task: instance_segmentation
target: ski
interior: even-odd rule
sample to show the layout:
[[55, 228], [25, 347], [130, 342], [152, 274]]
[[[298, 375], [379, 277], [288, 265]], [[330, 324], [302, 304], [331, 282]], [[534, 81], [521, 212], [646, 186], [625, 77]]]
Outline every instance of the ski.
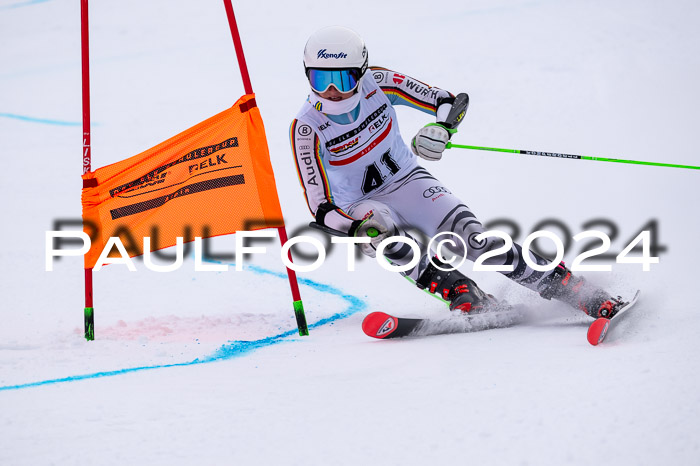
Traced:
[[589, 327], [587, 334], [587, 340], [591, 345], [596, 346], [604, 340], [612, 323], [618, 321], [623, 314], [624, 314], [634, 306], [638, 300], [641, 293], [638, 289], [633, 298], [629, 302], [625, 303], [621, 309], [611, 318], [609, 319], [602, 317], [595, 320]]
[[440, 319], [431, 319], [398, 317], [382, 312], [373, 312], [367, 315], [363, 321], [362, 328], [365, 334], [371, 337], [379, 339], [390, 339], [411, 336], [422, 336], [455, 333], [465, 333], [497, 328], [504, 328], [520, 323], [523, 319], [523, 313], [516, 310], [504, 310], [468, 315], [461, 315]]

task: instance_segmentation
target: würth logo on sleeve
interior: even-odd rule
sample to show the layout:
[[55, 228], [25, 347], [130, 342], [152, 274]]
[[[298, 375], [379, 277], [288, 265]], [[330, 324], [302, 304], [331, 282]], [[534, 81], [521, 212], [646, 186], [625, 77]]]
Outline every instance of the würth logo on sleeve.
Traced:
[[406, 76], [396, 73], [394, 73], [393, 78], [393, 82], [396, 84], [400, 84], [404, 81], [405, 77]]

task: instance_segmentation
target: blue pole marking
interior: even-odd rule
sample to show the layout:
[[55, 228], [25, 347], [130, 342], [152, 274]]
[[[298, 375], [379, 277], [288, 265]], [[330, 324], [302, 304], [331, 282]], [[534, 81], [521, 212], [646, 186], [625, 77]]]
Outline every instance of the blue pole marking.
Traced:
[[83, 122], [74, 122], [58, 120], [45, 119], [26, 116], [8, 113], [0, 113], [0, 117], [4, 117], [28, 122], [45, 124], [63, 126], [81, 126]]
[[[88, 379], [108, 377], [149, 370], [188, 366], [225, 360], [243, 356], [260, 348], [271, 346], [287, 341], [290, 336], [297, 335], [297, 328], [273, 336], [251, 341], [234, 341], [227, 343], [210, 355], [187, 362], [159, 365], [145, 366], [71, 376], [16, 385], [0, 386], [0, 391], [13, 390], [63, 383], [73, 382]], [[349, 306], [344, 311], [340, 312], [309, 325], [309, 329], [317, 328], [346, 318], [365, 309], [367, 305], [365, 301], [353, 295], [346, 294], [335, 287], [308, 279], [301, 278], [297, 280], [302, 284], [321, 292], [337, 296], [348, 302]], [[243, 268], [254, 273], [274, 276], [279, 278], [286, 279], [286, 274], [251, 265]]]

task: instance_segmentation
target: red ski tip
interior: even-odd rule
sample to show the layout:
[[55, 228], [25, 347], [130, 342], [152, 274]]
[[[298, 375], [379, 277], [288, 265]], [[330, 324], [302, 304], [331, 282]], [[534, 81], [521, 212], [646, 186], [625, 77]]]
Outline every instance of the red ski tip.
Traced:
[[362, 324], [362, 328], [365, 334], [371, 337], [381, 339], [386, 337], [395, 331], [398, 325], [398, 320], [394, 317], [382, 312], [372, 312], [365, 317]]
[[607, 331], [610, 324], [610, 320], [605, 318], [598, 318], [590, 325], [588, 330], [587, 337], [589, 343], [594, 346], [598, 345], [605, 337]]

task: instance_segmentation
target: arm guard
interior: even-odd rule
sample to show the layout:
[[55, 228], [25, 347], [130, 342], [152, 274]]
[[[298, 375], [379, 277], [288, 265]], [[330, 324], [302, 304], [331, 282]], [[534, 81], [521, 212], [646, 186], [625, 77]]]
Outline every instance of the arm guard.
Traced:
[[469, 96], [465, 93], [460, 93], [455, 97], [451, 97], [439, 99], [438, 102], [437, 123], [443, 126], [449, 130], [456, 130], [463, 119], [468, 108], [469, 102]]

